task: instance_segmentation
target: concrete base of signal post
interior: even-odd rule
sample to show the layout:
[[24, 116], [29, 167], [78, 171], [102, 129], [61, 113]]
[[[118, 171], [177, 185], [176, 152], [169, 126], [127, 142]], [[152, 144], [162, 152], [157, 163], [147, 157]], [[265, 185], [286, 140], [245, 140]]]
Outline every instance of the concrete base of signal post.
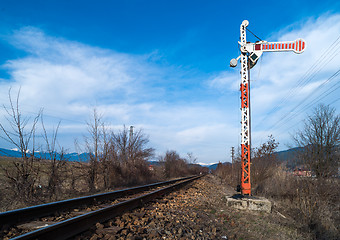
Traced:
[[227, 202], [227, 206], [242, 210], [258, 211], [271, 212], [272, 205], [270, 201], [267, 199], [262, 197], [246, 196], [240, 194], [236, 194], [236, 195], [226, 197]]

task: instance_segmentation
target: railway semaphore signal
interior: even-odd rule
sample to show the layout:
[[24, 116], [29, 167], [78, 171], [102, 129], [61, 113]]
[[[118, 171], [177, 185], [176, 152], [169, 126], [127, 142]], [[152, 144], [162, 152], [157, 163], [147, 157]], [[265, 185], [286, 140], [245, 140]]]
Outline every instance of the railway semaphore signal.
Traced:
[[244, 195], [251, 195], [250, 166], [251, 161], [250, 157], [251, 145], [250, 116], [250, 100], [249, 71], [257, 62], [263, 52], [275, 52], [292, 51], [296, 53], [302, 53], [306, 47], [306, 42], [302, 39], [297, 39], [296, 41], [276, 42], [271, 42], [261, 41], [254, 43], [246, 42], [246, 29], [249, 24], [248, 20], [244, 20], [240, 27], [240, 42], [239, 40], [241, 54], [238, 58], [230, 60], [230, 67], [236, 67], [239, 59], [241, 63], [241, 84], [240, 88], [241, 94], [241, 193]]

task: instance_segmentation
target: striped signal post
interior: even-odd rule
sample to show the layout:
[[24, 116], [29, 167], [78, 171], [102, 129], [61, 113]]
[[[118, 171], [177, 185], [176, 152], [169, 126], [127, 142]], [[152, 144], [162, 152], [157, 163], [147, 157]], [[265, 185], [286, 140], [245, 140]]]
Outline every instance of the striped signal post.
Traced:
[[241, 49], [241, 84], [240, 88], [241, 92], [241, 145], [241, 191], [243, 195], [251, 195], [250, 169], [250, 152], [251, 148], [250, 139], [250, 113], [249, 90], [249, 70], [248, 55], [245, 47], [247, 43], [246, 38], [246, 28], [249, 23], [247, 20], [244, 20], [241, 25], [240, 30], [241, 39], [240, 37]]
[[240, 87], [241, 95], [241, 193], [244, 195], [251, 195], [251, 180], [250, 176], [251, 160], [251, 142], [250, 119], [250, 96], [249, 73], [251, 68], [254, 67], [263, 52], [277, 52], [292, 51], [299, 54], [305, 50], [306, 44], [303, 39], [298, 39], [294, 41], [278, 42], [271, 42], [261, 41], [254, 43], [248, 43], [246, 40], [246, 29], [249, 24], [248, 20], [244, 20], [240, 27], [240, 41], [239, 41], [241, 53], [239, 57], [230, 61], [230, 67], [236, 67], [239, 59], [241, 63], [241, 83]]

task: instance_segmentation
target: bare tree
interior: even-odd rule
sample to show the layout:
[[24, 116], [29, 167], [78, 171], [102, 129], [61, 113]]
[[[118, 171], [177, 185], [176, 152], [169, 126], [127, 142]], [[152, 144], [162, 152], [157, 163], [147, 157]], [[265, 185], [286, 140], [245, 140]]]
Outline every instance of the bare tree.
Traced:
[[167, 151], [164, 157], [160, 157], [160, 161], [164, 163], [164, 169], [165, 177], [168, 178], [179, 177], [184, 176], [188, 174], [188, 166], [186, 160], [186, 159], [181, 158], [177, 152], [173, 150], [169, 151]]
[[112, 133], [112, 142], [113, 146], [110, 148], [115, 150], [115, 155], [120, 164], [121, 173], [124, 177], [125, 183], [129, 185], [147, 181], [150, 175], [147, 162], [153, 155], [154, 149], [149, 147], [148, 148], [149, 138], [140, 130], [134, 132], [130, 131], [124, 126], [123, 130], [117, 133]]
[[188, 169], [191, 175], [197, 175], [202, 173], [206, 171], [203, 167], [198, 164], [197, 163], [197, 159], [192, 152], [188, 152], [187, 154], [186, 161], [188, 165]]
[[296, 201], [298, 209], [301, 211], [303, 218], [308, 225], [309, 229], [315, 233], [317, 239], [337, 239], [333, 236], [339, 236], [339, 229], [335, 227], [339, 217], [338, 214], [339, 190], [338, 192], [339, 183], [336, 178], [328, 178], [338, 174], [339, 163], [340, 125], [340, 116], [336, 114], [336, 110], [328, 105], [321, 104], [314, 108], [313, 113], [305, 120], [303, 129], [298, 131], [294, 139], [295, 144], [300, 148], [297, 152], [300, 163], [305, 165], [314, 173], [317, 178], [299, 178], [297, 182], [299, 184], [296, 188], [297, 201]]
[[59, 147], [60, 150], [57, 149], [57, 138], [58, 132], [60, 125], [60, 121], [55, 130], [53, 130], [50, 139], [49, 137], [44, 124], [43, 118], [41, 115], [41, 120], [43, 131], [43, 137], [45, 141], [46, 147], [46, 153], [45, 158], [49, 160], [48, 162], [48, 166], [45, 172], [48, 177], [48, 184], [47, 188], [48, 192], [48, 196], [50, 200], [54, 199], [58, 199], [58, 193], [60, 193], [62, 188], [62, 183], [65, 177], [64, 174], [66, 165], [65, 152], [63, 148]]
[[4, 124], [0, 122], [0, 130], [2, 133], [1, 137], [19, 150], [21, 156], [18, 161], [13, 161], [14, 167], [4, 169], [7, 177], [15, 195], [15, 199], [28, 203], [33, 200], [34, 188], [36, 181], [37, 183], [39, 168], [35, 163], [35, 139], [36, 127], [42, 110], [32, 119], [28, 117], [24, 117], [20, 109], [19, 104], [20, 88], [19, 90], [16, 99], [12, 99], [11, 92], [11, 88], [8, 94], [10, 107], [2, 106], [7, 114], [6, 119], [9, 126], [6, 128]]
[[109, 130], [107, 126], [103, 123], [101, 123], [101, 139], [100, 154], [99, 159], [101, 166], [101, 175], [103, 179], [103, 185], [104, 189], [108, 189], [108, 188], [113, 186], [115, 175], [117, 163], [117, 158], [116, 153], [114, 147], [112, 143], [112, 135]]
[[91, 122], [88, 122], [88, 132], [90, 136], [89, 137], [85, 137], [85, 147], [89, 157], [88, 164], [86, 180], [88, 184], [89, 189], [90, 193], [96, 191], [96, 184], [98, 172], [99, 165], [100, 147], [102, 134], [101, 129], [102, 122], [100, 114], [99, 116], [96, 109], [95, 110], [94, 108], [92, 117]]
[[220, 162], [219, 162], [214, 172], [215, 175], [220, 178], [221, 185], [222, 183], [225, 179], [227, 179], [231, 177], [231, 174], [226, 167], [227, 166], [225, 166]]
[[189, 164], [196, 164], [197, 160], [197, 159], [192, 152], [188, 152], [187, 155], [187, 160]]
[[296, 145], [302, 149], [300, 152], [300, 160], [312, 170], [317, 177], [328, 177], [337, 174], [339, 163], [339, 154], [336, 152], [339, 150], [340, 138], [340, 116], [336, 114], [335, 108], [321, 104], [314, 108], [313, 115], [309, 115], [304, 123], [304, 128], [298, 132], [294, 138]]
[[253, 152], [252, 165], [252, 178], [255, 184], [259, 184], [266, 179], [272, 176], [274, 173], [278, 164], [276, 157], [275, 152], [279, 144], [272, 135], [270, 135], [265, 143], [261, 144], [258, 148], [255, 148]]

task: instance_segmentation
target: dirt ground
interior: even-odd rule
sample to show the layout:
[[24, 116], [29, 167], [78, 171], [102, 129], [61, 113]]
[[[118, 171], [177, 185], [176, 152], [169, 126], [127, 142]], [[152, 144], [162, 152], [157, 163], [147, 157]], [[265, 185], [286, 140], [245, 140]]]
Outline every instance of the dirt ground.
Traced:
[[271, 213], [238, 210], [227, 206], [226, 201], [226, 196], [230, 196], [236, 193], [231, 187], [224, 185], [215, 175], [207, 175], [179, 191], [168, 195], [159, 201], [151, 203], [141, 209], [137, 209], [131, 213], [127, 213], [122, 216], [111, 220], [104, 224], [97, 224], [93, 230], [75, 238], [78, 239], [161, 239], [236, 239], [240, 240], [263, 239], [273, 240], [288, 239], [312, 239], [308, 233], [300, 231], [298, 225], [295, 220], [277, 211], [275, 204]]

